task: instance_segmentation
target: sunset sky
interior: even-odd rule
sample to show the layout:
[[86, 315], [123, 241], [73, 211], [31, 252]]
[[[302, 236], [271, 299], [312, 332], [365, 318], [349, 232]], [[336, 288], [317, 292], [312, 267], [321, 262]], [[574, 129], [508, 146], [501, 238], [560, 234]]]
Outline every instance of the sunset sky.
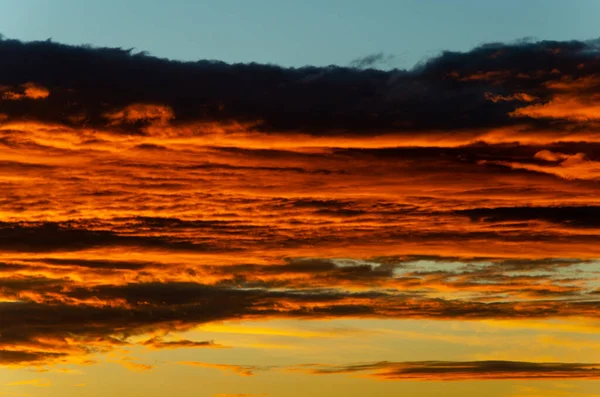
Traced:
[[581, 1], [577, 7], [554, 1], [508, 2], [361, 1], [299, 2], [286, 8], [276, 1], [242, 2], [154, 2], [0, 1], [0, 211], [0, 397], [130, 397], [361, 397], [365, 396], [536, 397], [600, 397], [600, 42], [597, 21], [600, 3]]

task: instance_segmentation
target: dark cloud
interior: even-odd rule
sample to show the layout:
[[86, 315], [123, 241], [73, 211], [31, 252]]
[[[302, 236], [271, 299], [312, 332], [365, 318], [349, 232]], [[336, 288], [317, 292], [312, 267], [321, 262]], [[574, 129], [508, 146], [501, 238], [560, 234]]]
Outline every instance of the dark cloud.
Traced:
[[[61, 277], [59, 272], [56, 279], [15, 275], [0, 279], [0, 294], [11, 301], [0, 302], [0, 349], [31, 353], [41, 352], [39, 357], [14, 353], [7, 360], [16, 363], [55, 361], [71, 355], [86, 355], [93, 352], [105, 351], [128, 342], [131, 336], [154, 332], [168, 333], [173, 329], [186, 330], [207, 322], [230, 320], [282, 318], [320, 319], [345, 317], [459, 319], [522, 319], [579, 316], [594, 318], [598, 316], [598, 304], [583, 283], [571, 285], [568, 277], [560, 274], [558, 270], [571, 263], [558, 261], [555, 267], [546, 267], [543, 274], [508, 275], [502, 272], [502, 265], [510, 272], [517, 264], [492, 263], [485, 266], [466, 266], [455, 271], [411, 269], [410, 262], [382, 264], [340, 263], [324, 259], [297, 259], [278, 265], [243, 265], [194, 267], [195, 271], [186, 272], [173, 269], [172, 275], [163, 270], [161, 278], [175, 277], [223, 277], [227, 280], [212, 285], [189, 281], [153, 282], [142, 281], [112, 284], [106, 276], [100, 284], [92, 277], [89, 283]], [[101, 267], [89, 266], [94, 261], [41, 260], [24, 262], [35, 266], [58, 265], [61, 269], [70, 262], [86, 271], [131, 271], [130, 266], [107, 267], [100, 261]], [[209, 341], [170, 340], [154, 337], [142, 343], [152, 348], [221, 347]], [[435, 288], [473, 293], [470, 299], [443, 299], [427, 296]], [[346, 285], [367, 288], [357, 292], [344, 289]], [[57, 354], [46, 356], [42, 354], [49, 351]], [[397, 276], [393, 272], [401, 269], [403, 273]]]
[[48, 222], [40, 223], [12, 223], [0, 222], [0, 249], [5, 251], [28, 252], [46, 252], [70, 250], [81, 250], [95, 247], [120, 246], [138, 246], [150, 248], [165, 248], [179, 250], [193, 250], [206, 251], [215, 250], [214, 246], [186, 241], [158, 237], [146, 236], [122, 235], [106, 230], [91, 230]]
[[582, 363], [540, 362], [506, 361], [415, 361], [399, 362], [385, 361], [344, 365], [318, 364], [314, 363], [291, 366], [278, 366], [264, 367], [247, 365], [219, 364], [190, 361], [179, 364], [230, 371], [245, 376], [254, 376], [254, 371], [277, 370], [291, 372], [302, 372], [317, 375], [356, 374], [379, 380], [402, 381], [402, 380], [439, 381], [499, 380], [532, 380], [555, 379], [600, 379], [600, 364]]
[[27, 261], [33, 264], [37, 263], [42, 264], [50, 264], [54, 266], [65, 267], [69, 267], [73, 266], [86, 268], [97, 269], [140, 270], [152, 266], [151, 262], [118, 261], [116, 260], [103, 260], [81, 259], [75, 258], [71, 259], [51, 258], [40, 258]]
[[67, 354], [56, 353], [46, 352], [34, 352], [20, 351], [2, 350], [0, 348], [0, 365], [23, 364], [29, 364], [33, 365], [42, 364], [46, 362], [58, 359], [67, 356]]
[[373, 378], [385, 380], [429, 380], [436, 381], [443, 380], [447, 381], [472, 380], [527, 379], [600, 379], [600, 364], [564, 363], [545, 363], [506, 361], [477, 361], [465, 362], [443, 361], [397, 362], [384, 361], [371, 363], [350, 365], [329, 365], [311, 364], [294, 367], [293, 370], [302, 371], [320, 375], [331, 374], [341, 374], [364, 373]]
[[575, 228], [600, 228], [600, 206], [591, 206], [563, 206], [541, 207], [510, 207], [488, 208], [479, 208], [457, 211], [456, 213], [468, 216], [472, 221], [495, 222], [528, 221], [539, 221], [557, 224]]
[[163, 339], [158, 337], [154, 337], [145, 341], [141, 342], [141, 345], [148, 347], [159, 349], [166, 349], [189, 348], [222, 348], [227, 347], [222, 345], [214, 343], [214, 341], [202, 341], [180, 340], [166, 341]]
[[382, 52], [378, 52], [361, 57], [355, 59], [350, 62], [350, 66], [353, 67], [362, 69], [363, 68], [370, 68], [375, 67], [379, 65], [384, 65], [390, 63], [395, 57], [392, 55], [386, 54]]
[[[5, 39], [0, 42], [0, 53], [3, 59], [11, 59], [0, 67], [0, 84], [12, 88], [34, 83], [50, 93], [1, 103], [0, 112], [12, 119], [32, 118], [74, 125], [104, 126], [111, 125], [116, 129], [137, 130], [145, 125], [158, 122], [228, 122], [254, 123], [264, 131], [299, 131], [317, 134], [332, 134], [343, 131], [371, 134], [396, 131], [473, 129], [506, 126], [524, 122], [518, 117], [510, 117], [509, 113], [524, 105], [521, 101], [492, 101], [486, 98], [486, 92], [508, 98], [521, 92], [535, 98], [534, 103], [543, 103], [551, 98], [553, 90], [543, 83], [556, 79], [554, 69], [573, 80], [593, 75], [600, 69], [597, 58], [598, 46], [596, 42], [544, 42], [484, 45], [466, 53], [446, 52], [411, 71], [329, 67], [282, 68], [277, 66], [254, 64], [228, 64], [216, 61], [176, 62], [117, 48], [76, 47], [45, 41], [27, 43]], [[382, 55], [376, 54], [357, 61], [355, 65], [361, 67], [383, 59]], [[542, 120], [524, 116], [527, 122], [548, 125]]]

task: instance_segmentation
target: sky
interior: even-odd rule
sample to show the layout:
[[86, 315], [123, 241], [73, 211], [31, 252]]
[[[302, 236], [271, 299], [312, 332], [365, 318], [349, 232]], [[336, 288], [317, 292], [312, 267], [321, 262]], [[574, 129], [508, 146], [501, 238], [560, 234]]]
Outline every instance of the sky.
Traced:
[[443, 2], [335, 3], [286, 6], [265, 1], [250, 8], [240, 2], [198, 3], [104, 2], [100, 5], [60, 1], [0, 1], [4, 39], [0, 40], [0, 268], [0, 396], [88, 396], [269, 397], [393, 395], [471, 397], [599, 397], [600, 380], [600, 42], [592, 20], [597, 2], [582, 2], [572, 8], [552, 2], [503, 3]]
[[583, 40], [599, 37], [596, 15], [600, 12], [600, 4], [594, 0], [579, 0], [575, 5], [559, 0], [509, 0], [498, 2], [471, 0], [444, 1], [430, 0], [327, 0], [284, 1], [272, 0], [253, 1], [251, 7], [246, 0], [192, 1], [105, 0], [100, 2], [70, 0], [0, 0], [0, 32], [7, 37], [25, 40], [44, 40], [49, 38], [62, 43], [131, 48], [147, 51], [156, 56], [182, 60], [216, 59], [228, 62], [247, 62], [272, 63], [283, 66], [328, 65], [347, 65], [354, 59], [381, 52], [395, 57], [379, 66], [407, 68], [444, 50], [466, 51], [481, 43], [498, 41], [506, 42], [528, 38], [563, 40]]

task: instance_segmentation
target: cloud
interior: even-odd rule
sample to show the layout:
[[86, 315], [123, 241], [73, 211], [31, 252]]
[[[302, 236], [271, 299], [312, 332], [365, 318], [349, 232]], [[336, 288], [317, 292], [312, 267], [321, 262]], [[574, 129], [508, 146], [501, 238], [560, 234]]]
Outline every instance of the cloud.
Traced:
[[[0, 69], [4, 86], [35, 84], [25, 87], [25, 97], [45, 99], [44, 107], [31, 103], [1, 103], [0, 110], [14, 120], [33, 117], [40, 121], [99, 127], [121, 123], [124, 130], [144, 128], [143, 120], [166, 122], [171, 120], [178, 124], [228, 122], [254, 125], [263, 131], [275, 132], [298, 131], [315, 135], [336, 135], [343, 131], [367, 135], [397, 132], [471, 130], [475, 140], [480, 128], [511, 126], [527, 123], [543, 129], [549, 124], [543, 120], [549, 117], [566, 121], [592, 121], [595, 100], [592, 94], [598, 69], [595, 59], [598, 49], [596, 42], [561, 42], [549, 41], [483, 45], [465, 53], [447, 51], [412, 70], [383, 71], [363, 68], [388, 59], [382, 54], [373, 54], [354, 61], [351, 67], [320, 67], [286, 68], [271, 65], [247, 64], [230, 64], [214, 61], [180, 62], [157, 58], [123, 49], [63, 45], [52, 42], [26, 42], [4, 39], [0, 42], [0, 53], [13, 61]], [[499, 98], [527, 98], [526, 107], [521, 107], [520, 101], [504, 100]], [[585, 101], [568, 99], [577, 94], [585, 95]], [[67, 101], [71, 105], [64, 111], [59, 111]], [[576, 104], [578, 110], [573, 114], [571, 104]]]
[[376, 380], [395, 381], [462, 381], [485, 380], [532, 380], [555, 379], [600, 379], [600, 365], [587, 363], [533, 362], [488, 360], [490, 361], [416, 361], [400, 362], [384, 361], [343, 365], [321, 364], [312, 363], [289, 366], [276, 366], [268, 367], [246, 366], [226, 364], [215, 364], [199, 362], [180, 362], [178, 364], [230, 371], [243, 376], [251, 376], [255, 370], [270, 370], [290, 372], [300, 372], [315, 375], [358, 375]]
[[505, 101], [515, 101], [532, 102], [538, 99], [526, 93], [516, 93], [509, 96], [495, 95], [490, 92], [486, 92], [484, 95], [485, 98], [495, 103]]
[[155, 367], [155, 365], [141, 363], [135, 362], [136, 358], [127, 356], [124, 356], [119, 358], [116, 362], [126, 368], [132, 371], [139, 372], [152, 371]]
[[3, 100], [13, 100], [32, 99], [34, 100], [47, 98], [50, 94], [49, 90], [42, 86], [37, 85], [31, 82], [29, 82], [20, 85], [17, 90], [5, 90], [0, 87], [0, 92], [4, 91], [3, 92], [2, 97]]
[[592, 160], [583, 152], [572, 154], [553, 152], [547, 150], [543, 150], [535, 154], [534, 159], [546, 161], [554, 164], [542, 163], [541, 164], [526, 162], [484, 161], [482, 163], [491, 163], [509, 167], [515, 169], [523, 169], [541, 173], [545, 173], [558, 176], [558, 177], [573, 180], [598, 180], [600, 177], [600, 162]]
[[109, 125], [113, 125], [125, 123], [134, 123], [144, 121], [155, 123], [165, 124], [169, 120], [174, 118], [173, 111], [167, 107], [158, 105], [140, 104], [126, 106], [123, 110], [105, 114], [105, 117], [110, 121]]
[[392, 61], [395, 57], [391, 55], [380, 52], [379, 53], [375, 53], [367, 55], [363, 57], [357, 58], [350, 62], [350, 66], [360, 69], [369, 68], [377, 66], [377, 65], [386, 64]]
[[333, 365], [309, 364], [293, 367], [289, 370], [306, 372], [319, 375], [342, 374], [360, 374], [365, 373], [369, 377], [380, 380], [458, 381], [465, 380], [528, 380], [551, 379], [600, 379], [600, 366], [596, 364], [562, 363], [541, 363], [506, 361], [482, 361], [460, 362], [436, 361], [406, 362], [392, 362], [384, 361], [380, 362], [350, 365]]
[[[445, 52], [410, 70], [376, 70], [368, 67], [386, 58], [379, 53], [346, 66], [283, 68], [275, 65], [229, 64], [213, 61], [177, 62], [119, 49], [0, 40], [0, 55], [12, 62], [0, 64], [0, 186], [5, 194], [0, 197], [0, 365], [36, 367], [54, 364], [89, 363], [90, 357], [140, 344], [151, 349], [195, 349], [225, 347], [213, 341], [178, 338], [178, 334], [208, 323], [233, 320], [313, 319], [515, 320], [598, 317], [598, 285], [593, 268], [600, 253], [597, 237], [600, 132], [595, 114], [599, 83], [598, 42], [529, 42], [483, 45], [466, 52]], [[120, 364], [139, 370], [151, 369], [152, 365], [125, 358]], [[232, 366], [220, 368], [238, 373], [249, 373], [257, 368]], [[419, 372], [434, 371], [434, 364], [421, 364]], [[469, 364], [476, 373], [484, 364]]]
[[33, 352], [14, 350], [0, 350], [0, 364], [5, 366], [13, 364], [38, 365], [47, 362], [51, 362], [58, 359], [63, 358], [69, 354], [65, 353], [39, 352]]
[[177, 241], [147, 236], [128, 236], [116, 234], [107, 230], [91, 230], [83, 228], [74, 228], [67, 225], [62, 225], [55, 223], [28, 224], [0, 222], [0, 235], [2, 239], [0, 243], [0, 248], [5, 251], [36, 252], [48, 252], [70, 250], [81, 250], [101, 246], [145, 246], [157, 248], [170, 247], [174, 249], [193, 250], [197, 249], [202, 250], [212, 248], [199, 244], [195, 244], [188, 241]]
[[226, 348], [228, 347], [218, 344], [214, 343], [214, 341], [199, 341], [181, 340], [165, 341], [161, 338], [157, 337], [154, 337], [145, 341], [141, 342], [141, 344], [147, 347], [157, 349], [166, 349], [189, 348]]
[[[201, 324], [225, 320], [288, 318], [320, 319], [341, 318], [465, 319], [512, 319], [551, 318], [577, 316], [595, 318], [597, 310], [593, 290], [574, 268], [575, 279], [561, 273], [506, 275], [503, 271], [483, 268], [479, 271], [413, 271], [389, 280], [390, 286], [395, 284], [400, 291], [375, 289], [353, 292], [340, 288], [325, 289], [256, 287], [250, 288], [177, 282], [163, 283], [131, 283], [117, 286], [101, 285], [87, 288], [65, 285], [63, 291], [54, 289], [36, 294], [26, 283], [20, 287], [25, 293], [13, 295], [18, 301], [0, 303], [0, 314], [4, 320], [0, 327], [0, 345], [3, 364], [36, 365], [47, 363], [67, 362], [71, 358], [83, 358], [92, 353], [105, 352], [129, 344], [131, 336], [189, 330]], [[224, 347], [207, 341], [167, 340], [154, 337], [140, 343], [156, 349]], [[143, 368], [130, 360], [122, 365]], [[439, 298], [439, 294], [448, 294], [448, 299]], [[566, 264], [557, 262], [557, 270]]]
[[178, 364], [199, 367], [215, 369], [234, 373], [241, 376], [253, 376], [255, 371], [265, 369], [258, 366], [249, 366], [226, 364], [218, 364], [208, 363], [193, 361], [183, 361]]
[[496, 222], [529, 221], [539, 221], [562, 225], [577, 228], [596, 228], [600, 227], [600, 206], [569, 206], [537, 207], [510, 207], [488, 208], [478, 208], [460, 211], [457, 213], [469, 216], [473, 221]]

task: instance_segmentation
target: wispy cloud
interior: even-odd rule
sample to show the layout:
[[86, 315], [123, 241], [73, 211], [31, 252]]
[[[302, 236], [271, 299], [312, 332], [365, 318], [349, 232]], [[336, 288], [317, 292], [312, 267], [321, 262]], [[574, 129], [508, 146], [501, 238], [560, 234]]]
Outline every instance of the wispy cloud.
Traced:
[[412, 380], [437, 381], [488, 380], [545, 379], [600, 379], [600, 366], [596, 364], [562, 363], [540, 363], [505, 361], [484, 361], [462, 362], [433, 361], [413, 362], [389, 362], [383, 362], [349, 365], [345, 366], [314, 364], [303, 365], [290, 369], [296, 371], [303, 371], [317, 375], [340, 374], [357, 374], [366, 373], [368, 377], [383, 380]]

